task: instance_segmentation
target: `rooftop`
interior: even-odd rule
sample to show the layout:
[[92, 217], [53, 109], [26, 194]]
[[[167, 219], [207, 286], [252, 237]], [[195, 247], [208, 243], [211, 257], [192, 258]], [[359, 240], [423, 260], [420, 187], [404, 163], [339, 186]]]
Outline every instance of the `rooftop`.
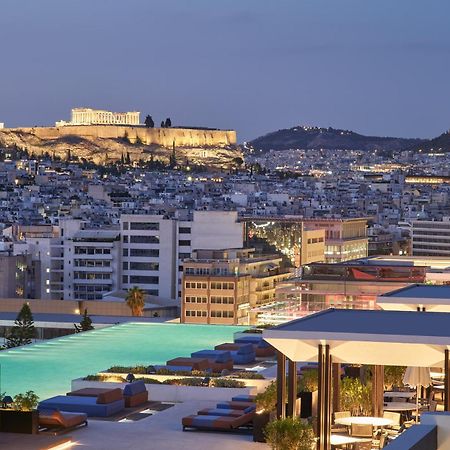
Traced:
[[408, 299], [439, 299], [437, 300], [450, 303], [450, 286], [444, 285], [422, 285], [416, 284], [414, 285], [408, 286], [397, 290], [386, 293], [380, 296], [385, 298]]

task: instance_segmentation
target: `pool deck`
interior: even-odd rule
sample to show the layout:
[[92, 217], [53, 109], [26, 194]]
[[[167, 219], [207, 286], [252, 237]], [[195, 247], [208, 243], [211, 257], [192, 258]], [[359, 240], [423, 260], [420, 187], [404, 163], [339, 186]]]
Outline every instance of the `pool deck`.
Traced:
[[[182, 417], [192, 414], [203, 408], [214, 407], [216, 402], [200, 401], [190, 401], [181, 403], [147, 418], [134, 422], [113, 422], [98, 420], [89, 420], [89, 426], [68, 433], [74, 445], [70, 448], [76, 450], [115, 450], [140, 449], [149, 448], [161, 450], [183, 450], [187, 449], [206, 450], [269, 450], [269, 445], [253, 442], [251, 432], [224, 432], [182, 431], [181, 422]], [[14, 440], [8, 443], [8, 450], [36, 450], [44, 448], [35, 439], [34, 444], [29, 440], [35, 436], [16, 434]]]

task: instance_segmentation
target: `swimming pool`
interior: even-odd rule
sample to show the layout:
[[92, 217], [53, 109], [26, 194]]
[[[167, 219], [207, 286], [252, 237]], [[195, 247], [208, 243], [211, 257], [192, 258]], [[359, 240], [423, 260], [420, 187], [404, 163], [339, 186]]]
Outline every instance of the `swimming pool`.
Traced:
[[113, 365], [164, 364], [167, 360], [179, 356], [189, 356], [192, 352], [206, 348], [211, 348], [223, 342], [232, 342], [233, 334], [238, 331], [243, 331], [245, 327], [233, 326], [201, 325], [169, 324], [128, 323], [63, 337], [0, 352], [1, 383], [0, 391], [13, 396], [18, 393], [33, 389], [41, 399], [68, 392], [71, 380], [107, 369]]

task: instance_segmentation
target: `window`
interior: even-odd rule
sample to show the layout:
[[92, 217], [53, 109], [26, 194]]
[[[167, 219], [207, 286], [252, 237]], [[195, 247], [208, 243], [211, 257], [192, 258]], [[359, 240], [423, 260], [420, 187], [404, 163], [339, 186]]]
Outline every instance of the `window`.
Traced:
[[231, 297], [212, 296], [211, 297], [211, 303], [214, 304], [234, 304], [234, 299], [235, 298]]
[[147, 230], [159, 230], [159, 223], [157, 222], [132, 222], [130, 225], [130, 230], [142, 231]]
[[211, 282], [211, 289], [234, 289], [234, 283], [230, 282]]
[[129, 223], [127, 222], [123, 222], [122, 226], [123, 230], [128, 230], [129, 228]]
[[196, 289], [207, 289], [207, 283], [205, 282], [186, 282], [185, 284], [185, 288]]
[[123, 243], [128, 243], [129, 242], [128, 237], [128, 235], [124, 235], [123, 238]]
[[189, 227], [180, 227], [179, 229], [179, 233], [182, 234], [190, 234], [191, 232], [191, 228]]
[[159, 269], [159, 263], [149, 262], [130, 262], [130, 270], [147, 271], [158, 271]]
[[160, 295], [159, 294], [159, 290], [157, 289], [148, 289], [143, 291], [145, 292], [145, 293], [149, 295], [156, 296]]
[[141, 249], [137, 248], [139, 249], [130, 249], [130, 256], [135, 257], [159, 257], [159, 250], [155, 249]]
[[128, 284], [128, 276], [124, 275], [122, 278], [122, 283], [124, 284]]
[[145, 244], [159, 244], [160, 240], [159, 241], [159, 236], [130, 236], [130, 242], [132, 243]]
[[157, 276], [140, 276], [134, 275], [136, 276], [130, 276], [130, 283], [133, 284], [159, 284], [159, 277]]
[[128, 270], [128, 262], [123, 262], [123, 270]]
[[203, 304], [207, 303], [207, 297], [200, 297], [192, 296], [188, 296], [186, 297], [185, 298], [185, 303], [203, 303]]
[[123, 255], [124, 257], [128, 257], [129, 253], [129, 250], [127, 249], [123, 249]]
[[207, 311], [190, 310], [186, 310], [186, 316], [189, 317], [207, 317]]
[[189, 246], [191, 245], [191, 241], [189, 240], [179, 240], [179, 246]]
[[190, 253], [179, 253], [179, 258], [182, 262], [184, 259], [188, 259], [192, 256], [191, 255]]
[[216, 311], [212, 310], [210, 314], [212, 318], [233, 318], [234, 316], [234, 312], [232, 311]]

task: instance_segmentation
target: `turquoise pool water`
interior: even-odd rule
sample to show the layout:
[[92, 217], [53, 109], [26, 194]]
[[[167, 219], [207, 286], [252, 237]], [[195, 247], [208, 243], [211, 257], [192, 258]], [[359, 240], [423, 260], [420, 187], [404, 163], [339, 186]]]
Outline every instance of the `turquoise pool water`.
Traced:
[[246, 328], [235, 326], [128, 323], [72, 335], [0, 352], [1, 383], [0, 391], [12, 395], [32, 389], [43, 399], [68, 392], [71, 380], [106, 369], [114, 365], [163, 364], [169, 359], [179, 356], [189, 356], [192, 352], [206, 348], [211, 348], [223, 342], [232, 342], [233, 334]]

